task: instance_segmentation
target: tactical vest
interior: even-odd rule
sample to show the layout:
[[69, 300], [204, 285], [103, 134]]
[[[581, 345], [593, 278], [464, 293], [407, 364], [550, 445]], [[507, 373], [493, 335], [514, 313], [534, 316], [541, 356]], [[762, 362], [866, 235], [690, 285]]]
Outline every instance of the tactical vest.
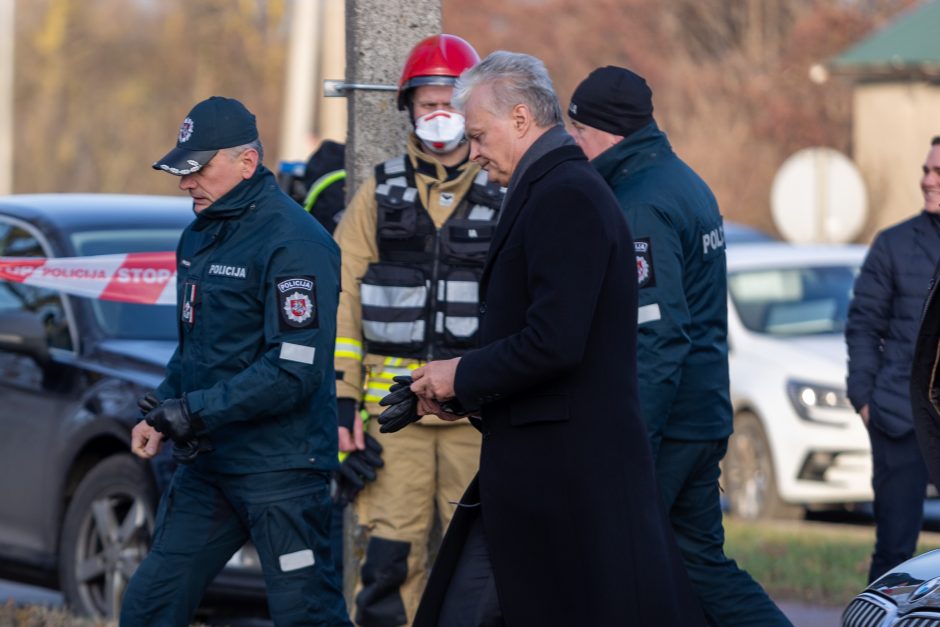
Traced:
[[462, 200], [439, 230], [420, 199], [411, 162], [403, 155], [376, 166], [377, 236], [379, 261], [369, 265], [361, 283], [362, 329], [367, 353], [427, 360], [459, 356], [476, 345], [479, 322], [479, 283], [489, 247], [493, 237], [504, 192], [497, 183], [487, 183], [487, 172], [481, 171]]

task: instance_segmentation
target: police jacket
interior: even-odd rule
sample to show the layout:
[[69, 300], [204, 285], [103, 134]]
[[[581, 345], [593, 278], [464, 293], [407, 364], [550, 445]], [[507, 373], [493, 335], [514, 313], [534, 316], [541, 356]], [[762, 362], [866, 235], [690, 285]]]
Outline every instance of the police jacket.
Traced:
[[934, 273], [930, 288], [920, 320], [920, 326], [915, 345], [914, 357], [911, 370], [911, 383], [910, 392], [914, 426], [918, 442], [928, 469], [930, 480], [935, 485], [940, 485], [940, 293], [940, 263]]
[[911, 364], [921, 311], [933, 271], [940, 257], [940, 217], [924, 211], [917, 216], [880, 232], [873, 242], [854, 285], [854, 294], [849, 310], [846, 331], [848, 354], [847, 394], [856, 411], [869, 405], [869, 428], [876, 428], [891, 436], [897, 437], [910, 433], [913, 427], [909, 394]]
[[712, 440], [729, 436], [733, 427], [729, 388], [727, 334], [726, 260], [722, 220], [715, 198], [706, 183], [674, 153], [664, 133], [652, 122], [596, 157], [592, 163], [613, 189], [633, 234], [639, 292], [637, 368], [641, 409], [656, 451], [660, 436], [688, 440]]
[[[408, 373], [423, 360], [458, 356], [476, 344], [479, 323], [478, 282], [498, 217], [502, 192], [477, 166], [469, 161], [448, 170], [435, 157], [421, 150], [416, 136], [410, 136], [407, 153], [378, 165], [373, 176], [360, 187], [334, 233], [342, 251], [343, 292], [340, 298], [336, 360], [338, 397], [365, 400], [371, 414], [380, 411], [376, 403], [386, 394], [394, 376]], [[451, 424], [434, 420], [435, 425]]]
[[177, 250], [177, 308], [180, 343], [168, 365], [166, 377], [155, 393], [162, 399], [185, 396], [191, 411], [205, 423], [205, 434], [215, 450], [196, 459], [197, 468], [228, 473], [245, 473], [296, 468], [333, 469], [337, 465], [336, 415], [332, 353], [335, 337], [335, 317], [339, 288], [339, 250], [326, 231], [297, 204], [280, 190], [272, 173], [260, 165], [257, 172], [200, 213], [183, 232]]

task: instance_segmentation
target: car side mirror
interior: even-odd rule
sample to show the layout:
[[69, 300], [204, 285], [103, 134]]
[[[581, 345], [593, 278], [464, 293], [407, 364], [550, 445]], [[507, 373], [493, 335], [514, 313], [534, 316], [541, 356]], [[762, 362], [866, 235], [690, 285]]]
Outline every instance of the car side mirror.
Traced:
[[49, 361], [49, 353], [45, 328], [39, 316], [32, 312], [16, 309], [0, 310], [0, 350], [26, 355], [34, 359], [38, 364], [43, 365]]

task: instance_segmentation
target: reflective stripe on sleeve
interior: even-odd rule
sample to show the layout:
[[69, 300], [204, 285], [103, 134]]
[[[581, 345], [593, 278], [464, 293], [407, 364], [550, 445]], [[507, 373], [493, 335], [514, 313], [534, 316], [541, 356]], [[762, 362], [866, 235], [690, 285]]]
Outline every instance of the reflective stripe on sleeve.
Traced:
[[349, 358], [362, 361], [363, 357], [362, 342], [351, 338], [337, 337], [336, 342], [334, 357], [339, 358]]
[[641, 324], [661, 320], [661, 312], [658, 303], [653, 303], [653, 304], [642, 306], [638, 308], [638, 318], [637, 323]]
[[422, 364], [416, 363], [412, 363], [402, 366], [402, 359], [389, 357], [385, 359], [382, 371], [378, 374], [370, 375], [364, 396], [365, 402], [371, 402], [378, 403], [383, 397], [389, 393], [389, 388], [394, 382], [394, 377], [410, 375], [412, 371], [418, 368]]
[[314, 364], [315, 348], [301, 345], [284, 342], [281, 346], [281, 350], [279, 355], [280, 359], [292, 361], [307, 364]]

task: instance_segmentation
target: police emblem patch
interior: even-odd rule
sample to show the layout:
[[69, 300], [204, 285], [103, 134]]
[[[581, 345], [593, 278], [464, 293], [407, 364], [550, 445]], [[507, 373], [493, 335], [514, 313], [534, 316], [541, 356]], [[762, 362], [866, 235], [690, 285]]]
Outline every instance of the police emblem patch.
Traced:
[[308, 320], [311, 316], [312, 305], [308, 296], [299, 292], [295, 292], [285, 298], [284, 310], [287, 317], [290, 321], [300, 324]]
[[634, 241], [634, 245], [638, 286], [640, 288], [655, 286], [655, 278], [650, 240], [647, 238], [642, 238]]
[[180, 127], [178, 135], [178, 140], [180, 143], [184, 143], [190, 139], [194, 129], [194, 122], [190, 117], [185, 118]]
[[275, 283], [276, 296], [278, 300], [280, 315], [280, 329], [285, 330], [303, 328], [318, 328], [318, 321], [316, 299], [316, 279], [312, 276], [279, 277]]

